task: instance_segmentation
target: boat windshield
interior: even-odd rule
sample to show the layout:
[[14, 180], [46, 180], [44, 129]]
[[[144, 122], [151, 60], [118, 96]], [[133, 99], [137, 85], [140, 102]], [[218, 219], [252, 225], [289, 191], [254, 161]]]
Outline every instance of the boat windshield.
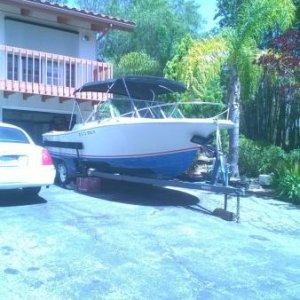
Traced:
[[[99, 104], [96, 109], [95, 115], [97, 120], [120, 117], [147, 118], [157, 119], [170, 118], [188, 118], [211, 117], [216, 115], [223, 111], [225, 107], [220, 107], [219, 103], [189, 102], [168, 102], [150, 101], [137, 99], [117, 98], [113, 98]], [[202, 104], [210, 104], [210, 106], [206, 106]]]
[[96, 109], [96, 119], [104, 119], [118, 117], [128, 117], [151, 118], [179, 118], [183, 118], [184, 116], [180, 110], [176, 103], [160, 103], [156, 101], [136, 100], [134, 102], [134, 107], [132, 107], [132, 99], [111, 99], [99, 104]]

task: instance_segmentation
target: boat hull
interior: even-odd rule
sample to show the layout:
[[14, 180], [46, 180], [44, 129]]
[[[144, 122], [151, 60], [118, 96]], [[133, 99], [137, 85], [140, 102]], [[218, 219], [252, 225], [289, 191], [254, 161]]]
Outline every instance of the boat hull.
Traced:
[[159, 178], [174, 178], [179, 176], [188, 170], [191, 166], [197, 155], [198, 145], [191, 142], [192, 137], [196, 135], [206, 137], [216, 130], [217, 126], [221, 128], [229, 128], [233, 125], [228, 121], [224, 121], [217, 123], [211, 119], [176, 119], [168, 120], [125, 118], [119, 118], [100, 122], [92, 122], [76, 126], [73, 130], [65, 132], [50, 132], [43, 135], [44, 141], [78, 143], [83, 143], [83, 149], [79, 150], [71, 149], [60, 147], [48, 147], [54, 158], [73, 159], [78, 159], [78, 155], [87, 166], [110, 172], [117, 172], [140, 176], [149, 176]]

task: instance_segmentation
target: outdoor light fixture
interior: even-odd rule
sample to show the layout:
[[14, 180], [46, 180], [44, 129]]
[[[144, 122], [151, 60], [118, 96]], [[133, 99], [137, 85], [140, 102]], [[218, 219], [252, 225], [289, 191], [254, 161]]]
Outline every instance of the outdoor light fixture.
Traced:
[[85, 41], [89, 41], [90, 39], [89, 35], [85, 34], [87, 35], [83, 35], [82, 40]]

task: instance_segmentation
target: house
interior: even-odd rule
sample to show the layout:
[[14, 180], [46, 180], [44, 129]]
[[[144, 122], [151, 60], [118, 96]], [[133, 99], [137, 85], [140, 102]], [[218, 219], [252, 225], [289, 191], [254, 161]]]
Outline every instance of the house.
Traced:
[[[74, 91], [83, 84], [89, 81], [109, 79], [113, 77], [113, 69], [111, 64], [97, 61], [96, 56], [96, 38], [101, 38], [111, 30], [132, 31], [135, 26], [133, 22], [109, 16], [98, 14], [48, 2], [44, 0], [0, 0], [0, 121], [9, 122], [24, 128], [32, 135], [36, 142], [40, 144], [42, 133], [54, 129], [62, 129], [68, 127], [74, 103]], [[78, 95], [83, 116], [88, 115], [93, 108], [93, 103], [102, 99], [106, 96], [99, 93], [84, 93]]]

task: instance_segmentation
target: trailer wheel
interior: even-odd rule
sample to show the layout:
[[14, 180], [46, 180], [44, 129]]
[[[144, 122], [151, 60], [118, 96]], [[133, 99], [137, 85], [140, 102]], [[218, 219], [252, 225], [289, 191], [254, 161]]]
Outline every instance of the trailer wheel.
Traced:
[[61, 161], [59, 162], [58, 162], [56, 166], [57, 176], [58, 183], [63, 186], [67, 185], [71, 180], [67, 166], [65, 162]]

